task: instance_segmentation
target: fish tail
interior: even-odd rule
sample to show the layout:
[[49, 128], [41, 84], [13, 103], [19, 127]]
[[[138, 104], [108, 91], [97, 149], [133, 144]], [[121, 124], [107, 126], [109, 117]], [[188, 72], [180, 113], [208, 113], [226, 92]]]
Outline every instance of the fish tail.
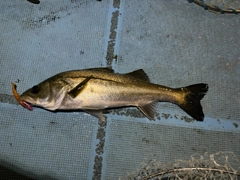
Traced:
[[180, 90], [185, 92], [185, 96], [184, 101], [179, 104], [178, 104], [180, 108], [182, 108], [184, 111], [195, 119], [199, 121], [203, 121], [204, 117], [204, 112], [203, 114], [202, 106], [200, 102], [203, 97], [204, 97], [208, 90], [208, 85], [206, 84], [200, 83], [202, 84], [196, 84], [188, 86], [181, 88], [179, 88]]

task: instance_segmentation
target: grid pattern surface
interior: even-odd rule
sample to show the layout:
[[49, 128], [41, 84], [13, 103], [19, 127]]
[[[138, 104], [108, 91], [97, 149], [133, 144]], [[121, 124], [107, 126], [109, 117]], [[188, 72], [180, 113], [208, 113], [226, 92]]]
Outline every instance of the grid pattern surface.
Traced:
[[40, 178], [44, 176], [51, 178], [64, 179], [87, 179], [89, 165], [89, 161], [91, 153], [91, 148], [93, 137], [94, 128], [96, 124], [96, 120], [92, 120], [87, 117], [82, 118], [77, 115], [79, 114], [67, 114], [61, 113], [53, 114], [51, 113], [45, 114], [38, 112], [27, 113], [21, 109], [12, 109], [12, 113], [9, 113], [9, 109], [1, 107], [0, 112], [1, 121], [0, 125], [0, 136], [4, 138], [0, 138], [1, 149], [0, 160], [19, 166], [22, 171], [31, 170], [30, 172], [34, 172], [33, 175]]
[[109, 151], [108, 155], [106, 159], [107, 165], [106, 179], [115, 179], [126, 176], [126, 174], [133, 172], [142, 162], [148, 161], [153, 159], [161, 161], [163, 163], [173, 162], [178, 159], [187, 160], [191, 155], [196, 153], [203, 154], [206, 152], [213, 153], [221, 151], [225, 152], [230, 151], [238, 155], [240, 146], [239, 144], [240, 140], [239, 133], [212, 131], [201, 129], [189, 128], [156, 124], [147, 124], [131, 121], [123, 123], [119, 120], [113, 120], [110, 125], [109, 140], [109, 144], [107, 148]]

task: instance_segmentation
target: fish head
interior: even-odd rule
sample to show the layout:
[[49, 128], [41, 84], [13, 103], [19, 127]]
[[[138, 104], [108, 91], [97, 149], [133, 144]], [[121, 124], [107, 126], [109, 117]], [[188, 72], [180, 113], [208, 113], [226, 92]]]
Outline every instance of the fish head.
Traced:
[[36, 106], [41, 107], [45, 109], [52, 110], [52, 111], [58, 109], [59, 105], [60, 106], [63, 99], [65, 95], [64, 90], [64, 84], [61, 82], [57, 81], [50, 81], [46, 80], [39, 84], [34, 86], [31, 88], [22, 93], [20, 98], [23, 103], [25, 104], [27, 109], [31, 110], [32, 108], [32, 106]]

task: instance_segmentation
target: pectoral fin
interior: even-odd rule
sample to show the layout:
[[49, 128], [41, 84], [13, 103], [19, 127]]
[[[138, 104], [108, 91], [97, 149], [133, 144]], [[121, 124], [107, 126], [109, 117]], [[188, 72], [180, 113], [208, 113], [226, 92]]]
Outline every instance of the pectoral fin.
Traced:
[[74, 98], [78, 96], [79, 94], [84, 88], [87, 83], [93, 76], [89, 76], [91, 77], [88, 77], [84, 80], [81, 82], [69, 92], [67, 93], [73, 98]]
[[139, 106], [138, 107], [148, 119], [153, 120], [154, 120], [156, 112], [155, 109], [157, 102], [151, 102], [151, 103]]

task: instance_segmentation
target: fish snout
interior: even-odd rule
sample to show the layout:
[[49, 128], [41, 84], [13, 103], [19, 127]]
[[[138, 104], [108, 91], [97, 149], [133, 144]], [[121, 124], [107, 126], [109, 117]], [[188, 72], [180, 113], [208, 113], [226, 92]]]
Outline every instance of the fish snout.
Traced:
[[20, 96], [20, 102], [19, 103], [25, 108], [31, 111], [33, 110], [33, 107], [31, 103], [27, 101], [24, 97]]

